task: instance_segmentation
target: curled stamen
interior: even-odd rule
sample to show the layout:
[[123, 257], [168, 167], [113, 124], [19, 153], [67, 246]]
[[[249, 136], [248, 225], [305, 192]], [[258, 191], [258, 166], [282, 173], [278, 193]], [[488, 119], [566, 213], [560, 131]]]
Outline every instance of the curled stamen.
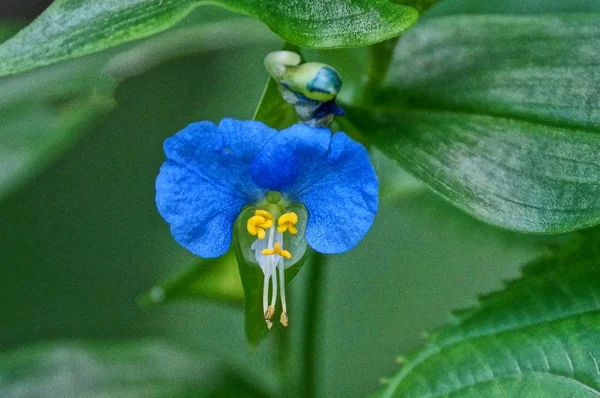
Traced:
[[273, 221], [273, 216], [268, 211], [259, 209], [255, 211], [255, 215], [258, 216], [264, 217], [267, 220]]
[[285, 233], [288, 229], [291, 234], [297, 234], [297, 229], [295, 225], [298, 223], [298, 215], [294, 212], [288, 212], [280, 216], [278, 220], [278, 232]]
[[265, 238], [266, 234], [265, 230], [271, 228], [274, 222], [273, 217], [268, 211], [262, 210], [256, 210], [255, 215], [249, 218], [247, 222], [247, 230], [250, 235], [257, 236], [261, 240]]

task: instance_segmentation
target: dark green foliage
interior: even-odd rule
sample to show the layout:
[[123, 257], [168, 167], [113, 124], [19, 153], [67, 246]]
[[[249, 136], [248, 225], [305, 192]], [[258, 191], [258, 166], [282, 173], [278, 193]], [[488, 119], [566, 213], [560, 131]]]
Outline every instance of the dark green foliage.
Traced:
[[297, 45], [320, 48], [364, 46], [399, 35], [414, 23], [418, 16], [417, 11], [409, 7], [393, 4], [385, 0], [319, 0], [307, 2], [272, 0], [221, 0], [217, 1], [195, 0], [105, 0], [99, 3], [94, 0], [58, 0], [35, 21], [11, 40], [0, 47], [0, 76], [16, 73], [63, 60], [101, 51], [126, 42], [155, 34], [172, 26], [191, 12], [195, 7], [205, 4], [213, 4], [260, 19], [285, 39]]
[[433, 18], [417, 26], [398, 41], [378, 104], [363, 112], [356, 112], [350, 117], [373, 144], [452, 203], [486, 221], [503, 227], [526, 232], [551, 233], [564, 232], [591, 226], [600, 222], [600, 113], [600, 76], [599, 15], [561, 14], [529, 17], [517, 16], [458, 16]]
[[481, 298], [479, 307], [456, 313], [452, 324], [434, 333], [424, 348], [407, 359], [405, 365], [380, 396], [385, 397], [425, 397], [528, 396], [537, 397], [564, 396], [581, 397], [596, 396], [600, 387], [600, 375], [598, 364], [600, 357], [600, 265], [599, 230], [595, 229], [584, 235], [580, 235], [560, 249], [549, 251], [547, 255], [527, 265], [523, 270], [523, 278], [507, 283], [504, 290]]

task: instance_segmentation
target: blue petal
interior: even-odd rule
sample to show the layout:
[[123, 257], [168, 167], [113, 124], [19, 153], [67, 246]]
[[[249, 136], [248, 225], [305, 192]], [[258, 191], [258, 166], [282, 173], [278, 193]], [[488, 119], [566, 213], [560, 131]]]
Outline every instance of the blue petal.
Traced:
[[322, 118], [329, 115], [334, 115], [341, 116], [345, 115], [345, 111], [335, 103], [335, 100], [329, 100], [331, 101], [324, 102], [315, 110], [314, 114], [314, 118]]
[[204, 257], [217, 257], [225, 253], [230, 246], [233, 223], [244, 205], [255, 201], [264, 196], [265, 191], [254, 184], [250, 176], [250, 164], [265, 143], [277, 132], [260, 122], [242, 121], [225, 119], [217, 126], [210, 122], [200, 122], [191, 124], [164, 142], [164, 149], [167, 159], [162, 166], [156, 181], [156, 202], [159, 212], [170, 225], [172, 234], [176, 241], [196, 255]]
[[291, 199], [303, 203], [307, 208], [309, 215], [306, 236], [309, 245], [319, 252], [331, 254], [344, 252], [352, 248], [365, 236], [373, 222], [378, 206], [378, 181], [365, 148], [342, 132], [332, 136], [330, 130], [323, 128], [313, 128], [299, 123], [279, 133], [265, 145], [252, 164], [251, 171], [254, 182], [260, 187], [271, 190], [279, 190]]

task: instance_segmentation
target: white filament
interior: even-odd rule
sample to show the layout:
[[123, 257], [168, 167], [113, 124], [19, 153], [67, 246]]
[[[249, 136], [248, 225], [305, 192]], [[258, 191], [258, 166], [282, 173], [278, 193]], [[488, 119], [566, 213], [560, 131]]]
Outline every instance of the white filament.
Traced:
[[270, 275], [265, 273], [264, 275], [263, 294], [263, 314], [266, 314], [268, 307], [268, 299], [269, 287]]
[[[279, 292], [281, 300], [283, 313], [287, 313], [287, 308], [285, 291], [284, 258], [277, 254], [269, 255], [261, 254], [264, 249], [273, 250], [275, 243], [283, 244], [283, 235], [277, 231], [275, 226], [268, 229], [268, 237], [265, 239], [258, 239], [253, 243], [251, 247], [255, 252], [255, 257], [264, 274], [263, 293], [263, 313], [266, 315], [270, 307], [275, 308], [278, 294]], [[272, 282], [272, 291], [269, 303], [269, 292]], [[278, 284], [278, 278], [277, 274], [279, 274], [279, 287]], [[267, 320], [268, 325], [271, 323]]]

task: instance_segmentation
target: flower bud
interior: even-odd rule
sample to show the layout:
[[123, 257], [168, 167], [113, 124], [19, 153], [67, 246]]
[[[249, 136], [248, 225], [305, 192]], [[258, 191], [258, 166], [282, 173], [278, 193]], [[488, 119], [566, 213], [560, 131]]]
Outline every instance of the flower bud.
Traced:
[[331, 122], [333, 115], [343, 115], [344, 111], [335, 104], [335, 99], [341, 89], [342, 81], [338, 72], [332, 67], [325, 64], [313, 62], [301, 64], [300, 56], [294, 52], [286, 51], [277, 51], [268, 54], [265, 60], [265, 66], [270, 75], [279, 83], [280, 91], [285, 101], [294, 105], [301, 121], [313, 126], [326, 125]]

